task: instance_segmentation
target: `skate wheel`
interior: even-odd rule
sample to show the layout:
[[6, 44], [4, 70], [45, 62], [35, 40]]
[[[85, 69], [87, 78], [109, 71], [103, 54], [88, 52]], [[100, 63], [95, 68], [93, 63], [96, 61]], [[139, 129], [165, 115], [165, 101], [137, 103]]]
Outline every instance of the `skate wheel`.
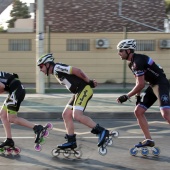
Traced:
[[81, 158], [82, 156], [82, 151], [80, 150], [73, 150], [75, 151], [74, 156], [77, 158]]
[[34, 149], [38, 152], [40, 152], [42, 150], [42, 146], [39, 144], [35, 144]]
[[99, 147], [98, 150], [99, 154], [103, 156], [107, 154], [107, 149], [103, 147]]
[[149, 151], [147, 147], [143, 147], [141, 150], [141, 154], [144, 156], [147, 156], [149, 153]]
[[63, 152], [63, 156], [66, 158], [67, 158], [71, 155], [70, 150], [66, 150]]
[[108, 139], [107, 144], [109, 146], [111, 146], [113, 144], [113, 140], [112, 139]]
[[51, 151], [52, 155], [52, 156], [56, 157], [60, 155], [60, 149], [54, 149]]
[[12, 154], [13, 151], [12, 148], [7, 148], [6, 151], [7, 156], [8, 155]]
[[46, 130], [43, 135], [43, 137], [48, 137], [49, 135], [49, 131]]
[[155, 156], [159, 156], [160, 152], [160, 149], [157, 147], [153, 147], [152, 150], [152, 154]]
[[15, 155], [18, 155], [21, 151], [21, 149], [17, 147], [15, 147], [14, 152]]
[[112, 136], [117, 137], [119, 136], [119, 132], [117, 131], [112, 131], [111, 134]]
[[138, 152], [137, 148], [135, 147], [134, 147], [129, 150], [129, 151], [132, 156], [136, 156], [136, 155]]
[[41, 137], [39, 143], [43, 145], [44, 143], [45, 145], [45, 140], [42, 136], [42, 139]]
[[52, 130], [53, 129], [53, 125], [51, 123], [47, 123], [47, 125], [46, 125], [49, 130]]
[[3, 154], [5, 153], [5, 149], [4, 148], [0, 148], [0, 153]]

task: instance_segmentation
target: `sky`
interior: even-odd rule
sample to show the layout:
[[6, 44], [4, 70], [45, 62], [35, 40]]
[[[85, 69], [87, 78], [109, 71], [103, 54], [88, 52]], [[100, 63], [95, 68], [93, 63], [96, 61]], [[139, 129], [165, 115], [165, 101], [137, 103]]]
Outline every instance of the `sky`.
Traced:
[[[10, 19], [10, 12], [12, 8], [12, 5], [9, 6], [4, 10], [0, 16], [0, 26], [3, 26], [6, 30], [7, 26], [6, 21]], [[29, 3], [33, 3], [36, 1], [34, 0], [19, 0], [23, 2], [23, 3], [27, 3], [29, 7]]]

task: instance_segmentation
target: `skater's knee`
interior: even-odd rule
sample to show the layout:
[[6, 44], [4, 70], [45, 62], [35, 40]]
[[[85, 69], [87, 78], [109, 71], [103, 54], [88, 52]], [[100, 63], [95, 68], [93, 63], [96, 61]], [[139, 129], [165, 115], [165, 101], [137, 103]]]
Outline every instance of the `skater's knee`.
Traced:
[[0, 114], [0, 118], [4, 120], [5, 119], [7, 119], [7, 111], [3, 109], [1, 109]]
[[1, 114], [0, 112], [0, 117], [2, 120], [7, 119], [7, 116], [5, 114]]
[[72, 110], [68, 109], [66, 110], [62, 113], [62, 118], [64, 119], [68, 119], [72, 118]]
[[162, 114], [162, 116], [170, 125], [170, 114]]
[[136, 118], [142, 117], [144, 114], [145, 113], [138, 108], [137, 107], [134, 111], [134, 116], [135, 114]]
[[72, 118], [72, 114], [67, 112], [63, 112], [62, 114], [62, 117], [65, 121], [65, 119], [69, 119]]

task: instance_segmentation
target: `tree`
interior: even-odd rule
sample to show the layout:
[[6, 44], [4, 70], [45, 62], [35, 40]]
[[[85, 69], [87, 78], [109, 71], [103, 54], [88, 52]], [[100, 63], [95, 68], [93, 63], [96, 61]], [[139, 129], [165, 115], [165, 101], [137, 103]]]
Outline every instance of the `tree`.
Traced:
[[14, 0], [13, 3], [13, 8], [10, 13], [11, 18], [12, 17], [11, 19], [6, 22], [9, 23], [8, 28], [13, 28], [14, 26], [14, 24], [17, 19], [30, 18], [31, 16], [29, 12], [28, 5], [27, 7], [26, 3], [23, 3], [19, 0]]
[[170, 0], [165, 0], [166, 12], [167, 15], [170, 15]]
[[6, 32], [6, 31], [2, 25], [0, 25], [0, 32]]

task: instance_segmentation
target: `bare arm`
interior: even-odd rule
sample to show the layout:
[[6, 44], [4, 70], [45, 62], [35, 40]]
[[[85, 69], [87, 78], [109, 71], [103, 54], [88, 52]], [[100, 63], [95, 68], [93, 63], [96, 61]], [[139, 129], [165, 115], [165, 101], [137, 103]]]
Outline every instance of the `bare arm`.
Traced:
[[[90, 81], [89, 77], [80, 69], [75, 67], [72, 67], [72, 74], [73, 74], [82, 79], [86, 82], [89, 83]], [[95, 88], [97, 85], [97, 83], [95, 79], [93, 81]]]
[[4, 92], [5, 90], [4, 91], [5, 85], [4, 84], [0, 82], [0, 94]]
[[136, 78], [136, 84], [134, 88], [129, 92], [128, 93], [127, 95], [129, 98], [135, 95], [135, 94], [139, 95], [142, 90], [145, 86], [144, 74], [143, 76], [137, 77]]

